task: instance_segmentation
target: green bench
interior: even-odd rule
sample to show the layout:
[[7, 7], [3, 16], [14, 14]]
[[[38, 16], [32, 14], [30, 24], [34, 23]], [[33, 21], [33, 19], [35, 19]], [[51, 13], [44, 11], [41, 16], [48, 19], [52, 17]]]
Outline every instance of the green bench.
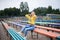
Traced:
[[9, 29], [8, 31], [13, 38], [14, 35], [14, 38], [12, 39], [19, 40], [27, 40], [25, 39], [20, 35], [13, 29]]
[[3, 22], [1, 22], [3, 27], [4, 27], [7, 32], [7, 36], [9, 33], [10, 35], [9, 34], [10, 38], [13, 38], [9, 40], [27, 40], [20, 35], [13, 29], [9, 27], [7, 23]]

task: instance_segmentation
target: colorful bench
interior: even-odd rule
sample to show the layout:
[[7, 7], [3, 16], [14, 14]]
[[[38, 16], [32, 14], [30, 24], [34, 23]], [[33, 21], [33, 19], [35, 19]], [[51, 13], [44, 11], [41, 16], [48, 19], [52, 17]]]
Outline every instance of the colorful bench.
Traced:
[[[46, 26], [50, 27], [59, 28], [60, 28], [60, 23], [56, 23], [48, 22], [35, 22], [35, 24]], [[28, 21], [22, 21], [22, 23], [23, 23]]]
[[35, 34], [36, 33], [44, 35], [51, 38], [51, 40], [53, 40], [53, 38], [59, 40], [60, 40], [60, 34], [48, 31], [36, 28], [34, 30]]
[[37, 28], [48, 30], [55, 32], [60, 32], [60, 29], [53, 28], [49, 27], [39, 26], [36, 25], [36, 29]]
[[[16, 32], [16, 31], [9, 27], [7, 23], [3, 22], [1, 22], [5, 29], [6, 29], [7, 33], [8, 33], [9, 33], [12, 38], [12, 40], [27, 40], [24, 38]], [[8, 35], [9, 34], [7, 34], [7, 35]]]
[[[41, 27], [35, 26], [38, 27], [34, 29], [33, 32], [44, 35], [51, 38], [51, 40], [54, 38], [54, 39], [57, 38], [55, 39], [60, 40], [59, 36], [60, 38], [60, 34], [59, 33], [51, 32], [52, 29], [53, 32], [53, 30], [52, 28], [51, 31], [49, 28], [50, 31], [47, 31], [47, 29], [44, 30], [44, 28], [39, 28]], [[59, 32], [60, 32], [60, 31], [58, 31], [55, 29], [54, 31]], [[19, 24], [18, 26], [20, 26]], [[33, 35], [32, 34], [32, 36], [33, 36]]]
[[55, 28], [56, 28], [60, 29], [60, 23], [56, 23], [54, 24], [48, 24], [48, 27], [50, 25], [51, 26]]
[[16, 39], [17, 40], [26, 40], [14, 30], [12, 29], [7, 30], [10, 31], [8, 32], [12, 34], [12, 37], [13, 35]]

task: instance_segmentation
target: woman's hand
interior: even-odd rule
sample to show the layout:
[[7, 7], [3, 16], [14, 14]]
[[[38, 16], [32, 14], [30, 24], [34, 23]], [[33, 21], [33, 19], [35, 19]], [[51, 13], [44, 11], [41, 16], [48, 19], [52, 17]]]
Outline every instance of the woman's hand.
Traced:
[[31, 14], [28, 15], [31, 17]]

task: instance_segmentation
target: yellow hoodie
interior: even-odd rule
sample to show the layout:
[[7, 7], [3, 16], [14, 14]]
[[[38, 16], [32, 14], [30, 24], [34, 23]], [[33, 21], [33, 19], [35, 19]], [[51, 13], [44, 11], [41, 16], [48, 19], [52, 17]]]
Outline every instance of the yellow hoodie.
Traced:
[[30, 18], [29, 14], [27, 14], [25, 15], [28, 20], [28, 23], [31, 24], [35, 24], [35, 19], [36, 21], [37, 16], [35, 15], [31, 17]]

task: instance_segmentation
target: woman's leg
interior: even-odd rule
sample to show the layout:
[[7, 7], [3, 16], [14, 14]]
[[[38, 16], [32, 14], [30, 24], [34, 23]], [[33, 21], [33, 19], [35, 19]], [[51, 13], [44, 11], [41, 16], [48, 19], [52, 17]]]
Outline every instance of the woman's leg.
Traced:
[[31, 25], [29, 24], [28, 24], [23, 28], [22, 28], [21, 32], [25, 33], [24, 32], [25, 28], [27, 28]]
[[23, 32], [24, 31], [26, 27], [23, 27], [21, 30], [22, 34]]
[[26, 37], [28, 31], [34, 30], [35, 27], [33, 26], [34, 27], [25, 28], [24, 33]]

